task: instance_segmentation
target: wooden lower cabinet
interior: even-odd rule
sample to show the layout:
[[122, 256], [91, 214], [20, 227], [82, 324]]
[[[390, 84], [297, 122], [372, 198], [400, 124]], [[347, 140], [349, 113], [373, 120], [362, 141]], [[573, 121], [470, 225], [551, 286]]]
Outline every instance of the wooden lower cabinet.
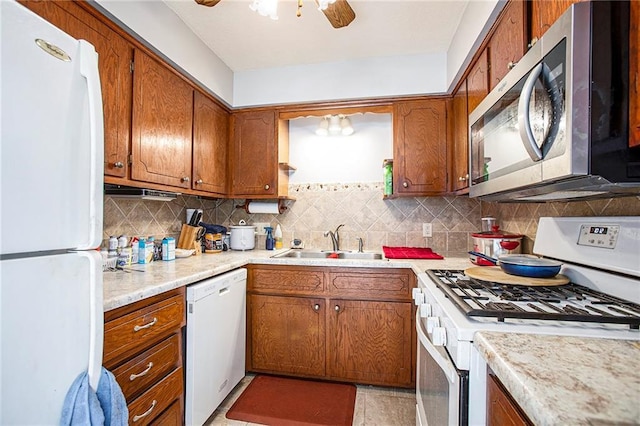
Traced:
[[321, 299], [298, 297], [286, 297], [267, 295], [250, 295], [250, 307], [251, 328], [249, 333], [252, 337], [251, 352], [252, 367], [257, 370], [321, 377], [325, 375], [325, 302]]
[[410, 303], [349, 300], [332, 300], [328, 313], [329, 332], [327, 336], [329, 358], [327, 368], [327, 375], [331, 378], [362, 383], [397, 386], [410, 386], [413, 380], [411, 363], [412, 357], [412, 307]]
[[154, 424], [177, 425], [183, 424], [184, 412], [184, 385], [182, 328], [186, 325], [185, 310], [185, 289], [179, 288], [105, 313], [103, 365], [113, 373], [124, 394], [129, 409], [129, 424], [142, 425]]
[[492, 372], [487, 373], [487, 426], [517, 426], [532, 425], [532, 424], [522, 410]]
[[249, 265], [248, 285], [247, 371], [252, 371], [387, 386], [412, 387], [415, 382], [415, 350], [414, 309], [411, 300], [411, 288], [415, 286], [415, 275], [411, 270], [381, 268], [325, 268], [293, 266]]

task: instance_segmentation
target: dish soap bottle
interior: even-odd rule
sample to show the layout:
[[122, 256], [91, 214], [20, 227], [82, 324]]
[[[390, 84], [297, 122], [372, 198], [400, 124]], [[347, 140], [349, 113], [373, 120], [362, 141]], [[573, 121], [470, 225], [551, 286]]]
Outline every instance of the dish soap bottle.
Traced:
[[264, 228], [266, 232], [267, 233], [266, 238], [265, 246], [266, 250], [274, 250], [274, 246], [275, 242], [272, 233], [273, 228], [269, 226]]
[[277, 224], [274, 234], [275, 242], [275, 249], [282, 249], [283, 247], [283, 243], [282, 232], [280, 224]]

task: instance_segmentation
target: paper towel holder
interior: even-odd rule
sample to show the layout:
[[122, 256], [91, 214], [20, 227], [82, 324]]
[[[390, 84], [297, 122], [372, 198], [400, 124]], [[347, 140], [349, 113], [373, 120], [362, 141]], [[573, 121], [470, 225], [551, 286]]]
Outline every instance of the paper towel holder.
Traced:
[[[259, 200], [246, 199], [244, 204], [234, 206], [237, 208], [240, 208], [245, 210], [248, 214], [252, 214], [249, 210], [249, 204], [253, 201], [257, 201]], [[282, 214], [288, 207], [284, 205], [284, 199], [278, 199], [278, 214]]]

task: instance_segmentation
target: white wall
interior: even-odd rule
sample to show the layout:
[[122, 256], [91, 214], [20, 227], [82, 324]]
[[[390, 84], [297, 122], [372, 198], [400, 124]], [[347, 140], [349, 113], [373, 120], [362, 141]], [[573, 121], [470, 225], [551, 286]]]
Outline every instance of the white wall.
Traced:
[[167, 57], [212, 91], [218, 98], [230, 105], [233, 105], [233, 72], [192, 32], [176, 14], [161, 1], [134, 1], [96, 0], [98, 4], [114, 16]]
[[382, 160], [393, 157], [392, 139], [392, 121], [391, 114], [358, 114], [350, 116], [355, 132], [350, 136], [318, 136], [314, 133], [320, 121], [320, 117], [302, 118], [289, 121], [289, 163], [298, 169], [290, 177], [290, 184], [309, 183], [325, 183], [382, 182]]
[[382, 97], [419, 94], [441, 93], [446, 91], [446, 56], [443, 52], [434, 54], [373, 58], [348, 61], [255, 70], [237, 71], [234, 76], [234, 106], [263, 105], [333, 100]]
[[474, 53], [481, 43], [495, 21], [498, 15], [505, 5], [507, 0], [470, 0], [466, 8], [453, 38], [447, 52], [446, 75], [446, 81], [447, 91], [452, 90], [461, 75], [469, 64]]

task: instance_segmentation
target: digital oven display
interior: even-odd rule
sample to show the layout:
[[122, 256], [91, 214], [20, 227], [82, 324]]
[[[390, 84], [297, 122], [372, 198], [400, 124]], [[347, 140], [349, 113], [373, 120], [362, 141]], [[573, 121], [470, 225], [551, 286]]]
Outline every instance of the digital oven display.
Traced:
[[608, 231], [608, 228], [606, 227], [595, 227], [591, 226], [590, 229], [589, 233], [592, 234], [602, 235], [606, 235]]

